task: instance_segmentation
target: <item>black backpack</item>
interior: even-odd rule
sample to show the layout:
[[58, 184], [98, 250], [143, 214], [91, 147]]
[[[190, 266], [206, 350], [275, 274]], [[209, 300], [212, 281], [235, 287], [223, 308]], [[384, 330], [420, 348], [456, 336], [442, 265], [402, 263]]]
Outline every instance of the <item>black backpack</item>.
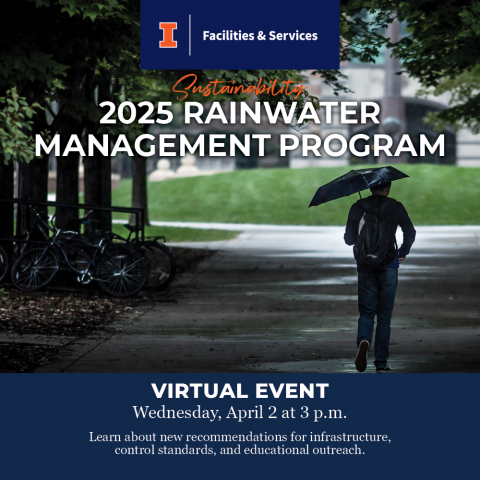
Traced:
[[395, 247], [391, 244], [391, 239], [388, 233], [385, 212], [386, 206], [390, 203], [390, 199], [380, 202], [377, 198], [371, 197], [364, 199], [366, 210], [360, 222], [357, 240], [353, 248], [356, 261], [358, 266], [365, 270], [376, 272], [386, 271], [389, 265], [395, 257], [396, 251]]

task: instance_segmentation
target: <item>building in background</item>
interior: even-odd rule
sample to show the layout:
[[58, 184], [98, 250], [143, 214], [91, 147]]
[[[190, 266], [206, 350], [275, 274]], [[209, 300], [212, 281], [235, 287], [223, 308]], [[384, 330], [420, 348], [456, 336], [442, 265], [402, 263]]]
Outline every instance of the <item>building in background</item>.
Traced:
[[[373, 101], [381, 106], [380, 125], [372, 123], [365, 125], [340, 125], [339, 108], [334, 109], [333, 124], [325, 125], [324, 118], [321, 126], [312, 125], [307, 127], [302, 133], [318, 133], [319, 127], [321, 131], [320, 136], [324, 138], [333, 133], [337, 133], [348, 139], [353, 135], [361, 133], [370, 136], [376, 133], [386, 133], [398, 138], [405, 133], [409, 135], [418, 152], [419, 134], [425, 134], [432, 145], [440, 134], [424, 123], [426, 112], [443, 110], [448, 107], [449, 93], [437, 97], [417, 98], [416, 94], [421, 87], [420, 83], [404, 74], [396, 75], [402, 69], [399, 61], [391, 57], [391, 52], [387, 50], [380, 55], [375, 64], [349, 63], [341, 66], [341, 70], [348, 78], [343, 84], [353, 92], [335, 96], [329, 86], [313, 81], [310, 88], [319, 92], [322, 101], [351, 102]], [[302, 157], [300, 149], [290, 156], [289, 164], [290, 168], [301, 168], [321, 166], [336, 166], [363, 163], [422, 163], [447, 164], [461, 166], [480, 166], [480, 135], [474, 135], [467, 129], [463, 128], [456, 132], [452, 127], [440, 132], [445, 135], [445, 156], [439, 157], [438, 151], [433, 154], [428, 153], [423, 157], [403, 153], [401, 157], [375, 157], [372, 151], [368, 157], [356, 157], [347, 151], [342, 157], [330, 157], [322, 152], [322, 157], [313, 156]], [[386, 34], [394, 43], [406, 33], [404, 25], [395, 20], [388, 28]], [[362, 140], [356, 143], [358, 150], [363, 151]]]

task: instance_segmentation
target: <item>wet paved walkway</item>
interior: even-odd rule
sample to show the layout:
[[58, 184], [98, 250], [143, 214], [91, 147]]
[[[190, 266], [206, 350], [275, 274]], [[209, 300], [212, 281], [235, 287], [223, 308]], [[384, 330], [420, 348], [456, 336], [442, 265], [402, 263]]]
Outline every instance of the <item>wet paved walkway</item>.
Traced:
[[[231, 228], [245, 230], [236, 240], [191, 245], [217, 249], [217, 253], [201, 264], [195, 272], [185, 275], [172, 287], [178, 303], [166, 303], [138, 308], [129, 318], [112, 326], [107, 333], [74, 343], [65, 348], [56, 362], [39, 370], [45, 372], [304, 372], [354, 372], [355, 341], [357, 320], [356, 289], [356, 271], [350, 248], [343, 243], [343, 227], [236, 226]], [[480, 372], [480, 227], [419, 227], [412, 252], [400, 269], [397, 299], [392, 322], [390, 361], [396, 372]], [[370, 362], [366, 372], [376, 371]]]

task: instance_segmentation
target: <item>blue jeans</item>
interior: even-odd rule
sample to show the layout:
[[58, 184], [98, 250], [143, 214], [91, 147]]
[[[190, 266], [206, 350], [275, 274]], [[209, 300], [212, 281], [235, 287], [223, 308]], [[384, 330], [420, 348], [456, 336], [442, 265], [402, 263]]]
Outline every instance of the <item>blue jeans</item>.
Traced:
[[387, 365], [387, 361], [389, 357], [389, 346], [391, 327], [391, 316], [393, 311], [396, 292], [398, 281], [398, 269], [389, 268], [384, 272], [372, 272], [370, 273], [358, 272], [358, 305], [359, 311], [357, 347], [362, 340], [367, 340], [371, 346], [372, 342], [375, 314], [377, 317], [377, 322], [375, 342], [375, 364], [376, 368], [383, 368]]

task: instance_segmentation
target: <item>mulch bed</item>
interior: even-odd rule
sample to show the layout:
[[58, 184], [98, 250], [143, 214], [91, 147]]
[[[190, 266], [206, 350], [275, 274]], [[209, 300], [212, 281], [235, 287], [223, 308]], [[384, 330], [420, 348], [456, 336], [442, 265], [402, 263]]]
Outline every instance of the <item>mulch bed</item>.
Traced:
[[[163, 291], [144, 290], [134, 297], [123, 299], [107, 296], [99, 289], [95, 289], [93, 284], [87, 289], [74, 290], [68, 281], [63, 282], [66, 287], [62, 288], [62, 281], [56, 283], [39, 292], [24, 292], [11, 288], [0, 288], [0, 333], [51, 335], [81, 337], [101, 329], [123, 314], [141, 304], [157, 302], [175, 302], [175, 285]], [[60, 347], [45, 346], [16, 343], [0, 343], [0, 373], [31, 372], [58, 351]], [[209, 257], [213, 252], [204, 250], [180, 248], [174, 248], [177, 264], [177, 276], [196, 267], [198, 263]]]
[[47, 363], [49, 358], [57, 353], [61, 347], [55, 346], [32, 345], [18, 344], [0, 344], [0, 373], [25, 373], [32, 372], [34, 369]]

